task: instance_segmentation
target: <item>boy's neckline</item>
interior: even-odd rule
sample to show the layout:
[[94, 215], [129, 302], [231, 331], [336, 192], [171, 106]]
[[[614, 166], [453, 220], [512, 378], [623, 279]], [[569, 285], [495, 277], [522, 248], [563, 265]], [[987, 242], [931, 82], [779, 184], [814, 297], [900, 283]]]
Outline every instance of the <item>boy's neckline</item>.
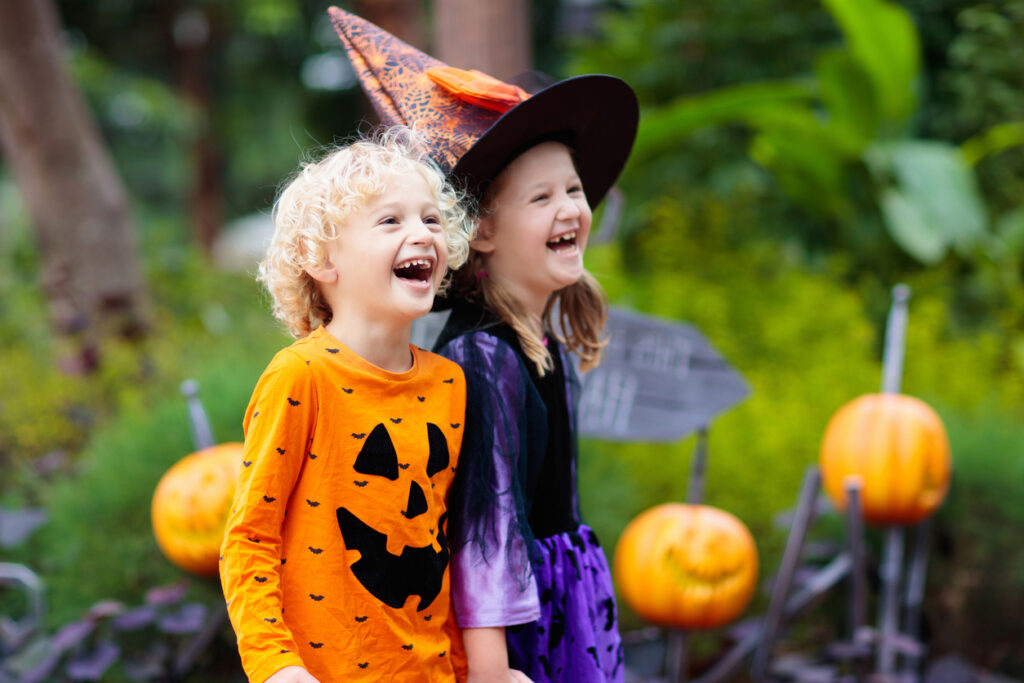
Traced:
[[374, 364], [360, 355], [328, 331], [324, 325], [317, 328], [307, 337], [310, 341], [322, 343], [325, 351], [335, 357], [361, 370], [392, 381], [401, 381], [414, 377], [419, 372], [419, 361], [416, 347], [412, 343], [408, 344], [410, 356], [410, 367], [403, 371], [392, 371]]

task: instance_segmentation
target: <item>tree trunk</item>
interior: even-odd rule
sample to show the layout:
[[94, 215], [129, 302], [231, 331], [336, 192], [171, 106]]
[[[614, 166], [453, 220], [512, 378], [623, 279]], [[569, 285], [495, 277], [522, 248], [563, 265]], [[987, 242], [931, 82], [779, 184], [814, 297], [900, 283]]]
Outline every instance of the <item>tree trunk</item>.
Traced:
[[[403, 41], [421, 50], [426, 51], [423, 23], [422, 0], [352, 0], [352, 12], [376, 25]], [[365, 120], [375, 124], [379, 123], [379, 117], [367, 98], [362, 97]]]
[[529, 4], [527, 0], [435, 0], [435, 57], [455, 67], [480, 70], [499, 79], [508, 80], [530, 69], [531, 63]]
[[189, 206], [193, 232], [196, 242], [205, 254], [210, 254], [217, 234], [223, 221], [223, 204], [222, 157], [213, 123], [213, 100], [209, 69], [214, 38], [215, 34], [209, 17], [198, 6], [187, 9], [178, 8], [173, 19], [172, 42], [179, 91], [184, 101], [191, 106], [198, 122], [192, 146], [193, 182], [190, 192]]
[[378, 26], [403, 41], [422, 50], [426, 50], [423, 27], [422, 0], [354, 0], [353, 4], [355, 13]]
[[51, 308], [53, 325], [65, 353], [65, 370], [85, 373], [97, 367], [101, 341], [110, 335], [133, 337], [142, 335], [145, 291], [138, 259], [135, 229], [124, 189], [85, 102], [65, 68], [57, 13], [51, 0], [0, 0], [0, 142], [35, 228], [43, 262], [42, 283]]

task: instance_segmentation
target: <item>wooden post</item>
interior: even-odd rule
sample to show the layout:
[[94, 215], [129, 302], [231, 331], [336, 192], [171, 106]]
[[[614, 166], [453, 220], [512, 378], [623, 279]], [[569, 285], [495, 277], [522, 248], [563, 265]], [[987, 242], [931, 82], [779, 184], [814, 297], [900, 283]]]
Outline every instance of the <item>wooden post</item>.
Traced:
[[798, 504], [791, 529], [770, 598], [768, 610], [763, 623], [760, 643], [755, 653], [750, 675], [754, 681], [764, 680], [767, 672], [772, 650], [781, 624], [793, 578], [801, 555], [808, 530], [814, 519], [817, 499], [820, 491], [821, 476], [817, 465], [811, 465], [805, 471]]
[[697, 431], [694, 453], [688, 485], [687, 503], [696, 505], [702, 503], [703, 499], [707, 454], [708, 430], [707, 425], [702, 425]]
[[201, 450], [214, 446], [215, 442], [209, 419], [198, 395], [199, 391], [199, 383], [193, 379], [186, 379], [180, 386], [180, 391], [186, 400], [190, 421], [190, 428], [195, 448]]
[[[896, 662], [896, 654], [893, 648], [893, 640], [898, 631], [899, 593], [903, 554], [904, 534], [902, 527], [892, 526], [885, 532], [885, 543], [881, 568], [882, 594], [879, 611], [879, 640], [876, 661], [877, 672], [884, 676], [893, 674]], [[899, 393], [901, 389], [907, 320], [907, 306], [910, 296], [910, 288], [904, 284], [897, 284], [892, 291], [892, 303], [887, 321], [883, 361], [882, 393]]]
[[[928, 518], [916, 526], [914, 551], [910, 560], [905, 599], [905, 619], [903, 631], [905, 635], [916, 640], [919, 634], [921, 612], [925, 588], [929, 548], [930, 523], [932, 519]], [[912, 676], [916, 676], [920, 654], [907, 654], [901, 671]]]

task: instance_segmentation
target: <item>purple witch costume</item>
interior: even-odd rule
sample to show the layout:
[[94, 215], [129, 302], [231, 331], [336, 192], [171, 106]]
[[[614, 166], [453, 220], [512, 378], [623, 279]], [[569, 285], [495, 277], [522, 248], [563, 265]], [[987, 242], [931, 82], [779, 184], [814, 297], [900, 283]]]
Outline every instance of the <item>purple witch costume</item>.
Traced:
[[514, 331], [489, 313], [467, 302], [457, 302], [434, 350], [460, 364], [467, 380], [467, 412], [461, 460], [449, 501], [450, 529], [454, 545], [452, 563], [452, 603], [461, 628], [505, 626], [510, 667], [524, 672], [536, 683], [551, 681], [596, 683], [623, 681], [623, 657], [610, 570], [593, 531], [579, 520], [576, 478], [575, 408], [580, 388], [573, 367], [558, 344], [549, 341], [555, 368], [541, 378], [524, 354]]

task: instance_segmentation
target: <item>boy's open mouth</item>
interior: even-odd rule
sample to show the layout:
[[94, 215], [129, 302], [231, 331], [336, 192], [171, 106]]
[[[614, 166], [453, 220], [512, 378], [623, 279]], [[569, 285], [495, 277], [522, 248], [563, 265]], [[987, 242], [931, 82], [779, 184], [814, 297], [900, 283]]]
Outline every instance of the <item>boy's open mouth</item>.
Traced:
[[431, 278], [434, 266], [432, 259], [418, 258], [413, 258], [401, 262], [392, 270], [398, 278], [423, 283], [429, 282]]
[[564, 233], [553, 239], [547, 242], [547, 247], [556, 252], [562, 252], [569, 251], [577, 246], [576, 240], [577, 234], [576, 230], [571, 232]]

